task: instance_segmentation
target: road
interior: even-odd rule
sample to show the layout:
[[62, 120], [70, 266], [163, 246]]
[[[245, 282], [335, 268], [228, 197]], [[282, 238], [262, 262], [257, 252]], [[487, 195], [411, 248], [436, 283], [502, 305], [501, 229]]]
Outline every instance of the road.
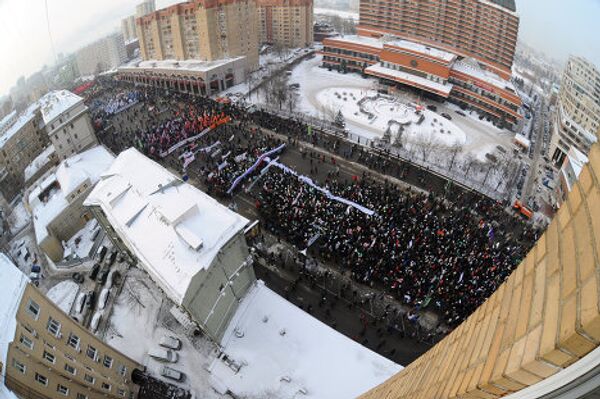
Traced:
[[540, 100], [540, 104], [536, 112], [535, 123], [533, 128], [535, 144], [534, 150], [533, 159], [530, 163], [530, 166], [526, 183], [523, 190], [522, 203], [529, 205], [530, 200], [535, 199], [535, 190], [537, 187], [538, 172], [540, 160], [542, 157], [544, 130], [543, 112], [544, 104], [543, 100]]

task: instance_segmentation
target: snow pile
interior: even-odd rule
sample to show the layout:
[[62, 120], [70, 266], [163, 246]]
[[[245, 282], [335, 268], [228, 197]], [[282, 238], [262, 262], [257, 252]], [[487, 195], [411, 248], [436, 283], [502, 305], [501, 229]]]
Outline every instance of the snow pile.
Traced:
[[[28, 278], [18, 269], [4, 253], [0, 253], [0, 362], [5, 365], [9, 364], [7, 361], [8, 347], [9, 343], [13, 341], [16, 327], [16, 316], [22, 296], [28, 282]], [[3, 368], [0, 380], [0, 385], [2, 385], [3, 379], [7, 368]]]
[[24, 173], [24, 177], [25, 181], [29, 181], [37, 172], [49, 163], [52, 155], [55, 151], [54, 146], [50, 145], [28, 165], [25, 169]]
[[31, 220], [31, 216], [27, 211], [22, 201], [19, 201], [12, 209], [11, 213], [8, 217], [8, 223], [10, 227], [10, 230], [13, 235], [21, 231], [24, 227], [28, 225]]
[[73, 281], [67, 280], [59, 283], [54, 286], [47, 292], [46, 296], [64, 312], [64, 313], [69, 314], [71, 310], [76, 298], [79, 291], [79, 285]]
[[279, 398], [304, 397], [317, 399], [344, 399], [356, 397], [400, 371], [402, 367], [366, 348], [332, 329], [298, 308], [266, 287], [260, 280], [243, 300], [225, 334], [222, 344], [226, 360], [221, 356], [211, 364], [212, 382], [217, 390], [229, 389], [236, 397], [260, 397]]

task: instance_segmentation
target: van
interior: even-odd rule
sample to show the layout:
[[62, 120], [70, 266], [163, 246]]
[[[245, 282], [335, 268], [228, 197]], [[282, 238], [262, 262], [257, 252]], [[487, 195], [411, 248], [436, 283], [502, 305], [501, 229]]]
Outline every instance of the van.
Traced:
[[178, 381], [183, 381], [184, 377], [183, 373], [167, 366], [163, 366], [160, 370], [160, 375], [167, 378]]
[[156, 360], [164, 362], [176, 363], [177, 362], [179, 357], [177, 353], [171, 350], [159, 349], [153, 349], [148, 352], [148, 355]]

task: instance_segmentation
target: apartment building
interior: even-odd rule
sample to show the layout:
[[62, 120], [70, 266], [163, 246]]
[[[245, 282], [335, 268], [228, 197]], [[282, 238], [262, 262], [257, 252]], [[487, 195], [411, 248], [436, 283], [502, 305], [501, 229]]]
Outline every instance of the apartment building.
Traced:
[[40, 107], [47, 135], [54, 146], [56, 154], [61, 161], [68, 157], [92, 147], [98, 144], [91, 121], [88, 110], [82, 98], [66, 90], [48, 92], [40, 101]]
[[184, 60], [193, 59], [203, 61], [213, 61], [238, 57], [242, 56], [246, 57], [246, 69], [253, 70], [258, 67], [258, 40], [256, 3], [252, 0], [195, 0], [189, 2], [176, 4], [136, 19], [136, 26], [142, 58], [146, 60]]
[[144, 16], [155, 11], [156, 9], [156, 5], [155, 0], [145, 0], [137, 5], [136, 4], [136, 9], [135, 18], [139, 18]]
[[313, 43], [313, 0], [257, 0], [258, 14], [258, 26], [260, 38], [260, 43], [273, 45], [290, 48], [307, 47]]
[[2, 383], [19, 397], [39, 399], [68, 399], [135, 398], [139, 387], [132, 383], [132, 373], [136, 370], [144, 370], [143, 366], [107, 345], [72, 319], [29, 282], [28, 278], [5, 255], [0, 253], [0, 320], [2, 327], [0, 334], [0, 361], [2, 365]]
[[127, 43], [137, 38], [135, 24], [135, 17], [132, 15], [121, 20], [121, 33], [123, 37], [124, 42]]
[[119, 33], [115, 33], [98, 40], [77, 51], [75, 56], [78, 69], [81, 76], [88, 76], [116, 68], [120, 65], [125, 62], [127, 56], [123, 36]]
[[9, 126], [0, 137], [0, 191], [4, 198], [9, 201], [13, 199], [16, 195], [24, 186], [24, 170], [49, 144], [49, 139], [43, 128], [43, 120], [39, 105], [35, 103], [30, 106], [15, 119], [13, 119]]
[[592, 63], [581, 57], [570, 57], [564, 70], [553, 119], [553, 129], [549, 153], [551, 158], [556, 164], [561, 165], [570, 149], [574, 148], [587, 156], [592, 145], [597, 142], [598, 138], [597, 132], [600, 127], [600, 72]]
[[170, 299], [187, 312], [203, 331], [216, 342], [220, 342], [242, 299], [256, 280], [244, 234], [248, 220], [225, 207], [193, 186], [184, 182], [160, 165], [142, 154], [132, 147], [120, 153], [84, 202], [104, 229], [114, 245], [145, 270]]

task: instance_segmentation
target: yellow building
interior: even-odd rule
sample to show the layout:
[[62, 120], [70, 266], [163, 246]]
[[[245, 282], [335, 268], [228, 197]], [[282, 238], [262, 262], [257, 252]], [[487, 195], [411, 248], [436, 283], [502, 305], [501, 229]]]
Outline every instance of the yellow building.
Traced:
[[313, 0], [257, 0], [260, 41], [261, 43], [270, 44], [290, 48], [306, 47], [311, 45], [313, 41]]
[[195, 59], [203, 61], [212, 61], [245, 56], [248, 69], [253, 70], [258, 67], [258, 39], [256, 1], [252, 0], [196, 0], [177, 4], [151, 13], [136, 20], [136, 31], [139, 39], [141, 56], [145, 60], [180, 60]]
[[143, 370], [143, 366], [107, 345], [73, 320], [30, 283], [26, 276], [13, 265], [5, 255], [0, 253], [0, 281], [3, 287], [0, 291], [0, 361], [3, 365], [2, 370], [2, 381], [6, 387], [20, 397], [42, 399], [61, 399], [132, 398], [136, 396], [138, 388], [132, 381], [132, 373], [136, 370]]

